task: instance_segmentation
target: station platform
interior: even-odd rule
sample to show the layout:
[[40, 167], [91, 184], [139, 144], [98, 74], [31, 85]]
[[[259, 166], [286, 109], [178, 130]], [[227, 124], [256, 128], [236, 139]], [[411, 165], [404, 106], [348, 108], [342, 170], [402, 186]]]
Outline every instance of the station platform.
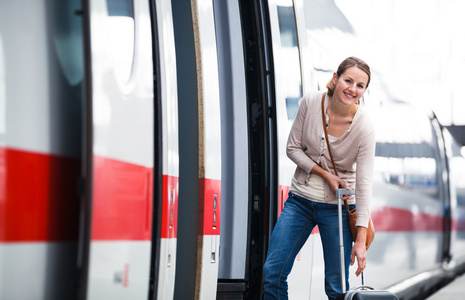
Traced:
[[426, 299], [427, 300], [452, 300], [465, 299], [465, 275], [462, 274], [462, 275], [456, 278], [451, 282]]

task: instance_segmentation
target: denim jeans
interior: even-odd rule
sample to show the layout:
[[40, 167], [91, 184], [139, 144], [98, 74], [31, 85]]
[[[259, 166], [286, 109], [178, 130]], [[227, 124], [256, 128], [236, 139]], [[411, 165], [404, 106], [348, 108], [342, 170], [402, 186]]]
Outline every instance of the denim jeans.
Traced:
[[[337, 205], [312, 201], [290, 192], [282, 212], [273, 230], [269, 245], [266, 262], [263, 269], [264, 287], [264, 300], [277, 299], [288, 299], [288, 291], [287, 278], [292, 268], [296, 256], [310, 235], [314, 227], [318, 225], [322, 242], [325, 268], [325, 291], [329, 299], [335, 298], [337, 294], [341, 293], [341, 280], [340, 271], [338, 214]], [[348, 216], [346, 211], [343, 207], [344, 241], [346, 286], [349, 290], [348, 275], [352, 245], [352, 239], [348, 223]], [[356, 205], [350, 205], [352, 209]]]

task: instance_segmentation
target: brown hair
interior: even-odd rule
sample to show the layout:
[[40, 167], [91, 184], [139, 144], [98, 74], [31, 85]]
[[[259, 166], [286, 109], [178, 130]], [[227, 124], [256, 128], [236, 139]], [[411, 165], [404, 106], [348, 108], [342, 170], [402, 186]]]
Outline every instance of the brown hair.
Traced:
[[[370, 68], [367, 63], [360, 59], [355, 57], [349, 57], [342, 61], [338, 68], [337, 72], [336, 72], [338, 77], [340, 77], [348, 68], [352, 67], [356, 67], [360, 69], [365, 72], [368, 76], [368, 81], [366, 85], [367, 89], [370, 82], [371, 77], [371, 73]], [[335, 88], [332, 82], [332, 80], [331, 80], [327, 83], [326, 88], [327, 86], [327, 92], [329, 96], [332, 96], [334, 92], [334, 88]]]

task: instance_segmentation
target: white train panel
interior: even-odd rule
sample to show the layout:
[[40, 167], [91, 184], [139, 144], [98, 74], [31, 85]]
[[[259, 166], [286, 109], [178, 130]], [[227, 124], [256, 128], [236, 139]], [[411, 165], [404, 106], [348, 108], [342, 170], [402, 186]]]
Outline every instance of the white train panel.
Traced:
[[94, 154], [144, 166], [153, 166], [153, 119], [154, 115], [153, 102], [154, 93], [153, 84], [153, 72], [151, 28], [148, 2], [142, 1], [134, 1], [134, 8], [129, 1], [126, 7], [118, 7], [115, 3], [107, 8], [107, 1], [91, 1], [91, 42], [92, 52], [93, 125], [93, 144]]
[[[61, 6], [50, 8], [46, 1], [35, 1], [21, 0], [8, 3], [0, 3], [0, 36], [2, 48], [2, 57], [0, 67], [3, 76], [1, 80], [4, 87], [0, 93], [1, 124], [3, 130], [0, 143], [12, 148], [41, 153], [50, 153], [60, 155], [78, 157], [80, 152], [80, 99], [70, 92], [71, 84], [79, 83], [82, 78], [78, 77], [77, 82], [67, 82], [60, 72], [67, 70], [57, 56], [57, 51], [61, 50], [57, 26], [72, 26], [81, 24], [79, 19], [70, 18], [73, 12], [65, 11], [60, 11], [63, 15], [63, 19], [50, 17], [49, 13], [58, 13]], [[82, 63], [82, 53], [77, 51], [69, 53], [70, 58]], [[70, 10], [79, 9], [79, 4], [71, 3]], [[56, 42], [51, 44], [50, 39]], [[77, 32], [79, 41], [79, 28]], [[63, 29], [64, 33], [70, 33]], [[19, 13], [22, 17], [18, 18]]]
[[0, 299], [24, 299], [53, 300], [66, 299], [75, 294], [76, 280], [74, 275], [71, 271], [76, 263], [77, 248], [75, 242], [23, 242], [21, 243], [10, 243], [0, 244]]
[[156, 299], [173, 299], [175, 283], [176, 259], [176, 254], [177, 238], [162, 238], [160, 241], [160, 262], [159, 269], [160, 267], [158, 286], [158, 291]]
[[[1, 299], [63, 299], [75, 296], [76, 276], [78, 209], [78, 198], [76, 187], [80, 171], [81, 138], [80, 134], [81, 114], [82, 48], [62, 54], [64, 48], [75, 45], [82, 46], [81, 39], [82, 23], [80, 17], [73, 17], [74, 11], [80, 9], [80, 2], [71, 2], [64, 5], [47, 1], [26, 1], [0, 2], [0, 295]], [[76, 64], [66, 65], [67, 58]], [[66, 76], [74, 71], [74, 77]]]
[[150, 241], [94, 241], [91, 246], [91, 251], [92, 255], [90, 263], [91, 267], [87, 299], [93, 299], [97, 300], [104, 299], [147, 299], [148, 295], [148, 289], [147, 287], [149, 275], [150, 265], [147, 261], [147, 257], [150, 257], [151, 247]]
[[172, 12], [170, 0], [156, 0], [156, 6], [159, 48], [159, 65], [161, 78], [159, 87], [161, 92], [163, 123], [163, 174], [166, 175], [178, 177], [179, 175], [178, 125], [178, 98], [177, 93], [176, 62], [174, 36]]
[[157, 299], [173, 299], [175, 282], [176, 258], [178, 210], [179, 155], [178, 138], [178, 103], [176, 69], [176, 59], [171, 1], [167, 0], [156, 0], [155, 5], [158, 33], [158, 62], [156, 63], [159, 69], [159, 75], [158, 86], [161, 98], [162, 124], [162, 165], [163, 183], [161, 233], [161, 239], [159, 245], [159, 261]]
[[[91, 195], [89, 200], [91, 205], [89, 254], [86, 297], [88, 299], [113, 299], [117, 294], [119, 299], [130, 299], [147, 298], [149, 291], [149, 275], [151, 263], [151, 251], [153, 203], [154, 127], [154, 98], [152, 40], [149, 2], [143, 1], [118, 2], [102, 0], [89, 2], [90, 34], [90, 53], [92, 85], [92, 97], [88, 104], [92, 106], [92, 116], [91, 120], [92, 134], [88, 147], [92, 154], [92, 170], [87, 170], [92, 174]], [[121, 284], [116, 277], [115, 272], [122, 273]]]
[[216, 285], [218, 277], [218, 259], [219, 243], [220, 239], [219, 235], [212, 234], [210, 235], [198, 235], [199, 250], [197, 254], [198, 262], [201, 265], [198, 269], [196, 294], [194, 299], [216, 299], [217, 290]]
[[1, 135], [0, 141], [0, 145], [3, 145], [5, 142], [3, 136], [5, 135], [6, 129], [6, 83], [5, 68], [6, 70], [5, 62], [4, 45], [3, 47], [2, 35], [0, 35], [0, 137]]

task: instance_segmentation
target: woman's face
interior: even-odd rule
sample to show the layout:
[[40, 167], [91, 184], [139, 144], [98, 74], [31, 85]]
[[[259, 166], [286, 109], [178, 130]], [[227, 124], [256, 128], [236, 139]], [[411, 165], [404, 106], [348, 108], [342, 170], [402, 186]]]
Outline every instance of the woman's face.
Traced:
[[332, 80], [335, 87], [333, 96], [345, 104], [350, 105], [357, 103], [360, 99], [365, 91], [368, 81], [368, 75], [362, 70], [356, 67], [349, 67], [339, 78], [335, 72], [332, 79]]

